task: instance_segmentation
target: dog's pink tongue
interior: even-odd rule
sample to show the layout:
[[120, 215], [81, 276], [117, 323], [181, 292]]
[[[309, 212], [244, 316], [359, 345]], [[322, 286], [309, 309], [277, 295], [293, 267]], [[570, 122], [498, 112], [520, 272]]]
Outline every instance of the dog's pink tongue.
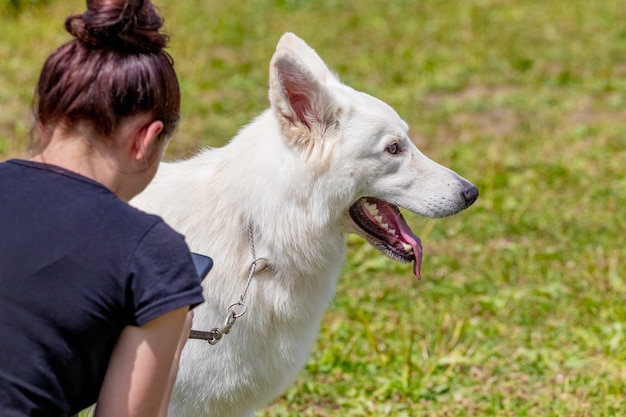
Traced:
[[406, 224], [399, 227], [403, 242], [404, 241], [412, 246], [415, 257], [413, 269], [414, 273], [418, 279], [421, 279], [421, 269], [423, 253], [421, 242], [420, 238], [415, 235]]

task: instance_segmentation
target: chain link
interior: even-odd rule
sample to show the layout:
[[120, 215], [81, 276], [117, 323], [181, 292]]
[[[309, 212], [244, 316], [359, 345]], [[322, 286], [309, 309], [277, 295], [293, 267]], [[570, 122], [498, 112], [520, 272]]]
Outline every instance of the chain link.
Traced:
[[191, 330], [189, 337], [191, 339], [199, 339], [206, 340], [209, 344], [214, 345], [220, 341], [225, 334], [228, 334], [237, 319], [245, 314], [247, 310], [247, 306], [244, 304], [244, 300], [249, 288], [258, 263], [262, 258], [257, 259], [255, 253], [252, 226], [248, 225], [247, 231], [249, 244], [252, 257], [253, 260], [250, 266], [246, 284], [239, 298], [238, 302], [231, 304], [227, 309], [227, 315], [223, 325], [212, 329], [208, 331], [203, 331]]

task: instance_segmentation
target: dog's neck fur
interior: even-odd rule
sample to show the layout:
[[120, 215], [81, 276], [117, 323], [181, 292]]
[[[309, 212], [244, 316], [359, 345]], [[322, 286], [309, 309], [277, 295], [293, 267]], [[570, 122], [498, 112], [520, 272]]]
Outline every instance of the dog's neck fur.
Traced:
[[[304, 158], [296, 163], [292, 160], [280, 161], [275, 159], [265, 160], [257, 156], [277, 152], [276, 147], [287, 146], [283, 140], [272, 143], [255, 137], [255, 131], [265, 131], [267, 137], [280, 137], [279, 129], [270, 109], [255, 120], [255, 130], [245, 128], [226, 147], [206, 150], [191, 159], [173, 164], [163, 164], [158, 173], [154, 185], [180, 195], [182, 202], [160, 210], [160, 215], [185, 235], [195, 251], [203, 252], [211, 248], [197, 246], [199, 241], [210, 245], [211, 237], [221, 233], [228, 236], [229, 245], [236, 246], [237, 253], [248, 253], [246, 229], [248, 224], [253, 225], [257, 255], [268, 259], [274, 270], [293, 270], [294, 264], [300, 264], [296, 270], [302, 270], [303, 265], [311, 261], [315, 266], [319, 259], [328, 259], [325, 248], [336, 246], [320, 240], [322, 236], [327, 240], [330, 230], [337, 240], [343, 240], [342, 223], [345, 209], [338, 204], [342, 190], [335, 186], [336, 197], [327, 192], [319, 193], [319, 182], [324, 180], [324, 169], [311, 170], [306, 164], [314, 164]], [[194, 191], [213, 196], [210, 208], [183, 204], [186, 199], [192, 200]], [[227, 170], [231, 172], [228, 183], [212, 181], [214, 171]], [[177, 175], [176, 183], [168, 184], [170, 170], [185, 171], [190, 170], [189, 175]], [[262, 187], [249, 179], [260, 172], [271, 172], [264, 176], [265, 182]], [[304, 253], [300, 247], [307, 247], [308, 259], [290, 258], [290, 254]], [[289, 190], [290, 202], [284, 202], [285, 189]], [[288, 232], [288, 236], [276, 236], [277, 231]], [[242, 259], [242, 267], [247, 268], [249, 259]], [[207, 166], [206, 171], [198, 172], [198, 166]], [[280, 253], [280, 260], [276, 259], [271, 253]], [[299, 170], [299, 174], [284, 174]], [[199, 219], [199, 215], [205, 217], [206, 221]], [[219, 223], [214, 222], [216, 217], [220, 219]], [[282, 162], [293, 166], [282, 166]], [[186, 183], [181, 185], [181, 177]], [[307, 235], [307, 241], [301, 240]], [[282, 194], [273, 196], [274, 192]]]

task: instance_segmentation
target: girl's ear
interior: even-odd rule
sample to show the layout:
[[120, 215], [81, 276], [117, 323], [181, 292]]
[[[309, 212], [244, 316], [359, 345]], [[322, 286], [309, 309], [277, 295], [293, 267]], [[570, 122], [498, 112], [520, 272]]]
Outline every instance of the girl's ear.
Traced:
[[154, 152], [153, 148], [157, 145], [159, 139], [158, 136], [162, 131], [164, 126], [163, 122], [159, 120], [155, 120], [142, 128], [134, 135], [133, 142], [133, 149], [134, 157], [138, 162], [151, 156]]

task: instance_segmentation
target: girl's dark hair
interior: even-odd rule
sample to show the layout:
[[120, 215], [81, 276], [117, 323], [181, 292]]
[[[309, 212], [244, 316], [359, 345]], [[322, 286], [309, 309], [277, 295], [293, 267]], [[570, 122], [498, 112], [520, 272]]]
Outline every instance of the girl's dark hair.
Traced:
[[180, 91], [171, 56], [163, 50], [170, 39], [160, 31], [163, 21], [149, 0], [87, 0], [87, 11], [82, 14], [69, 16], [66, 20], [64, 28], [75, 38], [60, 47], [49, 56], [42, 69], [35, 93], [34, 108], [37, 123], [45, 129], [53, 127], [60, 123], [70, 126], [80, 121], [91, 123], [94, 128], [106, 136], [113, 132], [122, 118], [140, 113], [149, 113], [156, 120], [160, 120], [165, 124], [160, 137], [169, 137], [177, 126], [180, 113]]

